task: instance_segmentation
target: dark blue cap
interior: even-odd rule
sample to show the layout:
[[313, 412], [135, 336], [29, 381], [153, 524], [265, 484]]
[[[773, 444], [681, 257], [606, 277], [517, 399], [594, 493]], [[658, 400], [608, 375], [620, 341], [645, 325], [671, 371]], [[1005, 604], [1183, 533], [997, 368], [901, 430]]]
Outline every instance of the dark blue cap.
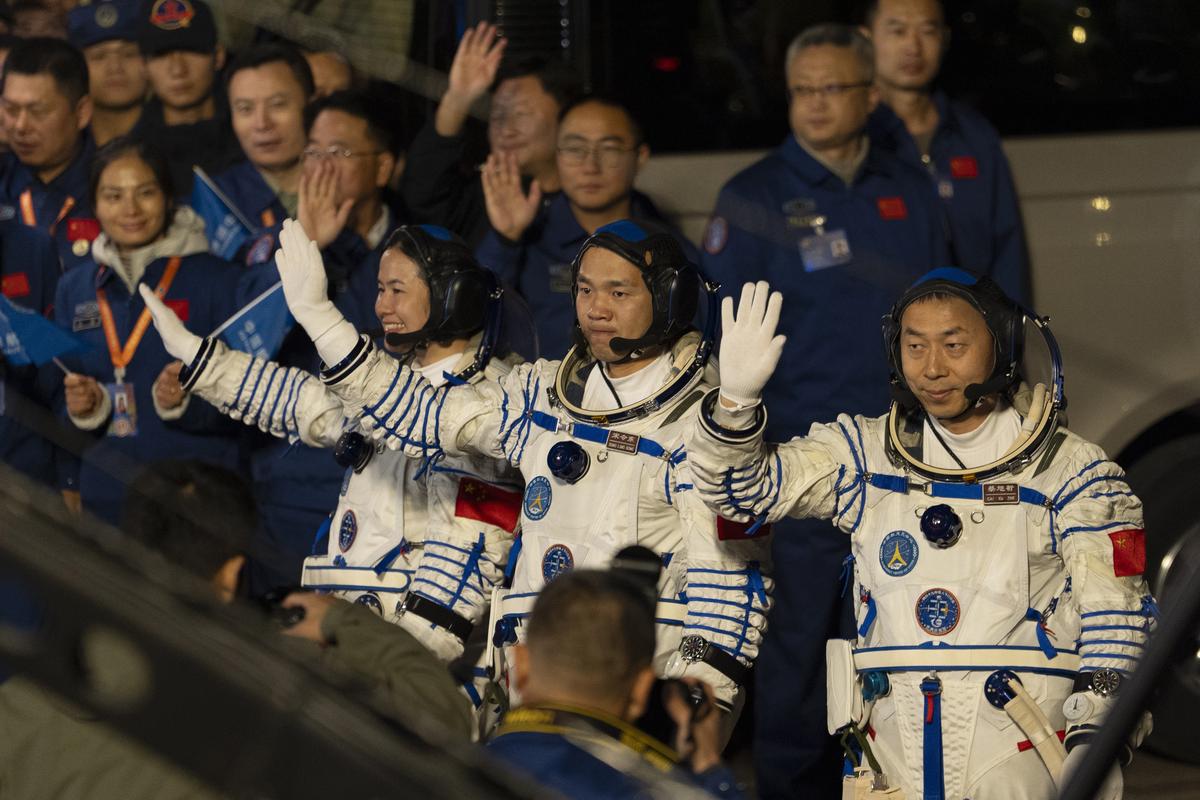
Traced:
[[82, 49], [111, 40], [123, 40], [136, 42], [138, 38], [138, 12], [142, 4], [140, 0], [103, 0], [99, 2], [85, 1], [71, 10], [68, 17], [68, 40], [73, 46]]

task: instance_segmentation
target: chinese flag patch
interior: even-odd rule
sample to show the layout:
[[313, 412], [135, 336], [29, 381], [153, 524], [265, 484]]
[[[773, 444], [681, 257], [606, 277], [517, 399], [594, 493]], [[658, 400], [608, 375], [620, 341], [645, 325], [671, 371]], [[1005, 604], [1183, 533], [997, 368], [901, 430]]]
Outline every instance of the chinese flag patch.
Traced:
[[736, 522], [718, 516], [717, 521], [717, 531], [719, 540], [741, 540], [762, 538], [769, 535], [771, 531], [771, 524], [765, 524], [756, 529], [753, 534], [748, 533], [749, 528], [753, 525], [755, 521], [743, 522]]
[[969, 178], [973, 179], [978, 177], [978, 166], [977, 161], [974, 157], [968, 156], [961, 156], [950, 158], [950, 169], [952, 178]]
[[1114, 571], [1116, 577], [1135, 576], [1144, 574], [1146, 562], [1144, 529], [1131, 529], [1108, 533], [1109, 538], [1112, 542]]
[[479, 480], [464, 477], [460, 480], [455, 507], [455, 515], [462, 518], [473, 519], [513, 532], [516, 527], [521, 511], [522, 493], [505, 490]]
[[189, 317], [189, 301], [186, 299], [165, 299], [164, 304], [174, 312], [182, 322], [187, 322]]
[[26, 273], [21, 272], [0, 277], [0, 292], [6, 297], [12, 298], [17, 297], [24, 297], [30, 295], [30, 286]]
[[907, 210], [903, 197], [895, 196], [897, 197], [882, 197], [877, 199], [877, 204], [880, 216], [886, 220], [901, 220], [907, 218]]
[[96, 239], [100, 232], [100, 227], [97, 219], [90, 218], [73, 218], [67, 220], [67, 240], [73, 242], [82, 240], [91, 242]]

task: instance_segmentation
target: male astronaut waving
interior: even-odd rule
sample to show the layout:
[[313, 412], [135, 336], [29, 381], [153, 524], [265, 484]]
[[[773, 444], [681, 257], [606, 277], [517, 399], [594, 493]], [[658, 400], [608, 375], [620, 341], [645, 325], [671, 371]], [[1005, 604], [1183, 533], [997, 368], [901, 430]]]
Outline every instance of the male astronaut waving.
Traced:
[[[909, 798], [1050, 798], [1060, 777], [1072, 771], [1142, 651], [1157, 612], [1144, 580], [1143, 510], [1118, 469], [1100, 449], [1059, 425], [1063, 386], [1058, 351], [1045, 321], [1019, 310], [992, 282], [959, 269], [933, 270], [907, 291], [883, 321], [895, 399], [889, 414], [879, 418], [843, 416], [785, 444], [764, 444], [760, 391], [775, 368], [783, 341], [774, 334], [782, 299], [764, 283], [744, 286], [736, 319], [729, 299], [723, 309], [720, 388], [708, 394], [687, 440], [694, 478], [703, 499], [721, 515], [764, 523], [788, 515], [827, 518], [851, 536], [858, 629], [855, 645], [830, 643], [830, 728], [860, 727], [888, 782]], [[1121, 773], [1114, 768], [1100, 797], [1121, 797]], [[1065, 754], [1055, 734], [1065, 730]], [[1138, 745], [1149, 720], [1129, 744]], [[887, 796], [877, 778], [872, 791]]]
[[[473, 630], [486, 623], [493, 585], [501, 579], [519, 514], [521, 476], [502, 462], [479, 456], [460, 456], [437, 461], [410, 457], [367, 441], [344, 416], [342, 402], [311, 374], [229, 349], [217, 339], [192, 336], [152, 291], [142, 293], [169, 352], [184, 361], [183, 387], [212, 403], [228, 415], [280, 437], [335, 449], [337, 459], [347, 470], [337, 508], [329, 519], [327, 552], [306, 559], [302, 583], [309, 588], [330, 591], [370, 607], [406, 629], [447, 662], [459, 658]], [[401, 226], [391, 234], [380, 261], [376, 307], [388, 351], [433, 385], [497, 381], [510, 370], [498, 332], [504, 313], [492, 274], [480, 267], [465, 244], [447, 230], [434, 226]], [[465, 687], [479, 706], [478, 692]]]
[[[322, 378], [375, 437], [413, 454], [483, 454], [513, 463], [526, 478], [519, 547], [510, 589], [500, 598], [494, 643], [515, 643], [539, 588], [566, 568], [605, 565], [622, 546], [641, 543], [660, 554], [666, 566], [660, 586], [657, 668], [662, 676], [695, 675], [715, 686], [719, 702], [731, 707], [756, 653], [769, 603], [770, 580], [763, 573], [768, 551], [762, 536], [747, 538], [744, 527], [718, 521], [695, 497], [681, 441], [684, 430], [708, 382], [705, 375], [715, 332], [715, 286], [705, 284], [672, 235], [649, 225], [624, 220], [600, 228], [586, 240], [572, 266], [578, 342], [563, 362], [541, 360], [518, 366], [500, 381], [439, 390], [404, 365], [381, 356], [327, 301], [319, 253], [295, 225], [284, 231], [278, 263], [290, 309], [312, 337], [326, 365]], [[702, 333], [691, 327], [694, 317], [708, 306]]]

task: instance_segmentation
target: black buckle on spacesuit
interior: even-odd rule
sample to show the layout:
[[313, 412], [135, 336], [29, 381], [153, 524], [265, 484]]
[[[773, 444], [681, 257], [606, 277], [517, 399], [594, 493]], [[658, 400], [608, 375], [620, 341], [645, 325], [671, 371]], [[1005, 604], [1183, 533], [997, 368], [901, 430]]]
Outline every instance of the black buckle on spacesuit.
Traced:
[[433, 601], [419, 595], [409, 593], [404, 602], [405, 613], [415, 614], [436, 626], [443, 628], [458, 638], [465, 644], [474, 627], [473, 623], [457, 613]]

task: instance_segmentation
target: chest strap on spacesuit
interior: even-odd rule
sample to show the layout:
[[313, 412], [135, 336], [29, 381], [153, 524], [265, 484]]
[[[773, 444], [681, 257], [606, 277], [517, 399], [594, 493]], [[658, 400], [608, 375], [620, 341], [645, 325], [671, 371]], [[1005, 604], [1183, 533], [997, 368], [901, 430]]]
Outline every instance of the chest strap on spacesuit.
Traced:
[[388, 569], [380, 573], [370, 566], [350, 566], [318, 563], [325, 557], [305, 559], [301, 582], [304, 587], [315, 590], [359, 591], [378, 591], [400, 593], [407, 592], [416, 570]]
[[611, 450], [631, 454], [637, 453], [661, 460], [667, 456], [667, 450], [661, 445], [649, 438], [578, 421], [565, 424], [552, 414], [534, 410], [531, 417], [534, 424], [552, 433], [556, 433], [565, 428], [565, 433], [574, 438], [599, 444]]
[[459, 614], [444, 606], [423, 596], [410, 592], [405, 598], [403, 606], [404, 612], [416, 615], [436, 626], [444, 629], [458, 638], [465, 644], [474, 627], [472, 622]]
[[925, 698], [923, 713], [923, 800], [945, 800], [943, 749], [942, 745], [941, 704], [942, 683], [935, 673], [930, 673], [920, 685], [920, 690]]
[[927, 645], [887, 646], [854, 649], [854, 665], [857, 672], [882, 671], [992, 671], [1004, 669], [1055, 675], [1074, 678], [1079, 669], [1080, 659], [1077, 651], [1058, 650], [1052, 660], [1040, 647], [1014, 646]]
[[[904, 494], [914, 490], [935, 498], [973, 500], [985, 500], [985, 487], [994, 484], [931, 482], [925, 483], [911, 482], [903, 476], [877, 473], [872, 473], [862, 476], [870, 485], [879, 489]], [[1051, 505], [1049, 499], [1043, 494], [1033, 489], [1023, 486], [1017, 486], [1017, 498], [1019, 502], [1043, 507]]]

